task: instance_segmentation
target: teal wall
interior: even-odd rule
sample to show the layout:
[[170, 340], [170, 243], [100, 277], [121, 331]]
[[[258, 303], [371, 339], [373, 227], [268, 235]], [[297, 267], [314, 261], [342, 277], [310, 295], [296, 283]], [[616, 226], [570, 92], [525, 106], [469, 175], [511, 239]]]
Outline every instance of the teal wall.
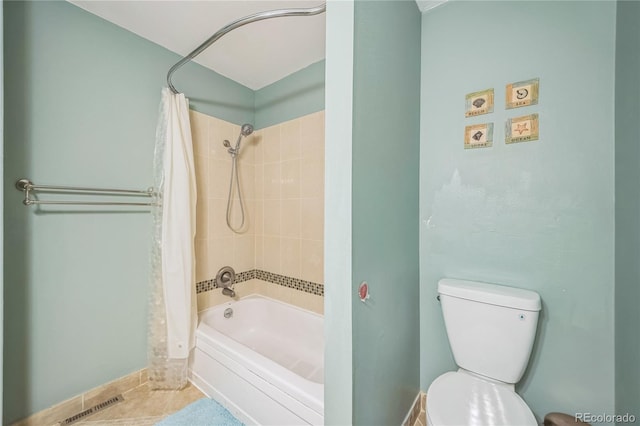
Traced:
[[[13, 186], [17, 178], [28, 177], [37, 183], [144, 189], [151, 183], [154, 140], [160, 94], [168, 68], [179, 59], [176, 55], [66, 2], [4, 2], [5, 74], [5, 104], [12, 106], [5, 111], [4, 190], [4, 275], [6, 308], [4, 318], [4, 389], [4, 423], [12, 421], [145, 366], [150, 213], [137, 209], [67, 209], [23, 207], [21, 194]], [[237, 123], [253, 121], [254, 92], [193, 63], [176, 73], [175, 85], [189, 95], [194, 109]]]
[[[3, 27], [3, 19], [4, 1], [0, 6], [0, 47], [1, 54], [0, 55], [0, 116], [4, 118], [4, 71], [3, 60], [4, 56]], [[0, 267], [0, 345], [3, 345], [3, 326], [4, 294], [3, 290], [4, 286], [4, 281], [3, 277], [4, 263]], [[4, 142], [4, 120], [0, 118], [0, 158], [4, 158], [4, 152], [3, 148]], [[1, 170], [3, 170], [3, 161], [0, 160], [0, 198], [1, 200], [4, 192], [4, 188], [2, 183], [3, 177]], [[0, 226], [0, 259], [3, 255], [4, 228]], [[0, 401], [4, 390], [2, 384], [3, 372], [0, 367]], [[0, 223], [3, 223], [4, 210], [0, 208]], [[0, 365], [3, 365], [3, 354], [0, 350]], [[2, 418], [3, 410], [2, 404], [0, 402], [0, 419]]]
[[276, 82], [255, 91], [255, 120], [254, 125], [256, 129], [260, 129], [309, 114], [323, 110], [325, 106], [325, 61], [322, 60], [291, 74]]
[[[436, 289], [439, 278], [451, 277], [500, 283], [537, 291], [544, 300], [537, 339], [526, 376], [516, 387], [540, 420], [548, 411], [614, 413], [614, 69], [616, 2], [482, 2], [451, 2], [422, 15], [421, 145], [420, 166], [421, 386], [425, 391], [437, 376], [455, 367], [446, 336]], [[540, 141], [510, 145], [504, 143], [505, 119], [536, 112], [540, 114]], [[504, 100], [506, 83], [540, 77], [540, 103], [536, 106], [505, 111]], [[496, 103], [494, 114], [464, 119], [465, 94], [494, 87]], [[493, 148], [463, 150], [464, 125], [483, 122], [494, 122]]]
[[637, 187], [640, 183], [640, 147], [638, 143], [638, 133], [640, 129], [640, 86], [638, 79], [640, 70], [640, 2], [618, 1], [617, 8], [615, 112], [615, 191], [616, 251], [615, 342], [616, 413], [632, 413], [640, 419], [640, 369], [637, 364], [640, 359], [640, 334], [637, 329], [640, 324], [640, 261], [640, 198]]
[[328, 1], [326, 15], [326, 27], [331, 28], [326, 37], [326, 99], [325, 122], [325, 219], [324, 278], [325, 282], [324, 311], [325, 373], [324, 390], [325, 426], [340, 426], [352, 424], [353, 415], [352, 300], [354, 296], [351, 290], [352, 268], [352, 174], [353, 58], [354, 0]]
[[[420, 14], [415, 1], [355, 1], [353, 93], [352, 249], [353, 339], [353, 425], [386, 425], [402, 423], [419, 391], [419, 338], [418, 212], [420, 77]], [[355, 296], [360, 283], [365, 280], [369, 283], [372, 298], [364, 304]]]

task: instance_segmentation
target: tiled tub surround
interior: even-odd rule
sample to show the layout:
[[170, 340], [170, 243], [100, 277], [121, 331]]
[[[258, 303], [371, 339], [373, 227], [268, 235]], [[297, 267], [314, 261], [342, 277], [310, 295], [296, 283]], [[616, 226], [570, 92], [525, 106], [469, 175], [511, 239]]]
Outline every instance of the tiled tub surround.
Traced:
[[[214, 288], [213, 278], [221, 267], [229, 265], [242, 275], [240, 279], [250, 280], [235, 285], [236, 293], [243, 294], [248, 289], [317, 312], [319, 303], [309, 303], [308, 295], [322, 299], [323, 282], [324, 162], [324, 111], [318, 112], [260, 130], [243, 140], [238, 164], [247, 224], [242, 234], [235, 234], [227, 227], [225, 219], [231, 160], [222, 143], [225, 138], [235, 144], [241, 127], [191, 110], [191, 119], [198, 191], [196, 247], [196, 279], [198, 283], [198, 306], [200, 310], [229, 299]], [[234, 224], [239, 218], [237, 199], [232, 210]], [[291, 292], [310, 292], [306, 295], [296, 295]], [[299, 305], [300, 300], [306, 300], [303, 306]]]
[[[320, 296], [324, 296], [324, 288], [323, 284], [320, 284], [268, 272], [254, 269], [236, 274], [235, 284], [247, 281], [256, 278], [261, 280], [291, 288]], [[208, 280], [196, 283], [196, 289], [197, 293], [208, 291], [219, 288], [215, 278]]]
[[[236, 296], [235, 301], [253, 294], [257, 294], [287, 303], [320, 314], [324, 314], [324, 297], [322, 296], [309, 293], [258, 279], [250, 279], [250, 280], [235, 284], [234, 289]], [[220, 289], [207, 290], [197, 294], [198, 306], [199, 312], [214, 306], [228, 302], [232, 299], [222, 294]]]
[[[218, 270], [223, 266], [230, 265], [238, 272], [255, 269], [255, 197], [254, 193], [255, 161], [255, 149], [256, 141], [255, 134], [243, 139], [238, 164], [245, 208], [246, 224], [243, 234], [235, 234], [226, 226], [226, 209], [231, 167], [231, 158], [223, 144], [225, 138], [235, 145], [241, 127], [191, 110], [190, 115], [193, 141], [197, 188], [196, 227], [196, 283], [215, 277]], [[234, 202], [232, 212], [235, 224], [239, 217], [238, 204]]]
[[324, 282], [323, 270], [324, 198], [324, 112], [318, 112], [258, 131], [259, 142], [256, 146], [256, 222], [255, 269], [318, 283]]

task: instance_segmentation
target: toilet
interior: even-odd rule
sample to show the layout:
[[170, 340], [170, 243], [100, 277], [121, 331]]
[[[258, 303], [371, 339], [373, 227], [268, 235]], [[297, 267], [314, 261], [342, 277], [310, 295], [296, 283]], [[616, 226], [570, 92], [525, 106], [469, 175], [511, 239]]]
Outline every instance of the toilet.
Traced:
[[458, 370], [445, 373], [434, 380], [428, 389], [426, 410], [428, 426], [486, 426], [490, 425], [521, 426], [537, 426], [535, 417], [525, 402], [515, 391], [515, 385], [524, 374], [534, 342], [541, 303], [539, 295], [533, 291], [486, 283], [453, 279], [441, 279], [438, 284], [438, 292], [449, 342]]

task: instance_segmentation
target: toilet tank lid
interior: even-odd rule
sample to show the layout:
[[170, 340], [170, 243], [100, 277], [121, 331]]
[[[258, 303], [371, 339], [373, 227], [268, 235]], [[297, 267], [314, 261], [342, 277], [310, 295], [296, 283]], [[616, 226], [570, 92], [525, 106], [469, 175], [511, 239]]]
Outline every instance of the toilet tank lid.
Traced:
[[443, 278], [438, 283], [438, 294], [445, 295], [495, 305], [531, 311], [541, 311], [541, 302], [539, 294], [533, 291], [501, 285], [447, 278]]

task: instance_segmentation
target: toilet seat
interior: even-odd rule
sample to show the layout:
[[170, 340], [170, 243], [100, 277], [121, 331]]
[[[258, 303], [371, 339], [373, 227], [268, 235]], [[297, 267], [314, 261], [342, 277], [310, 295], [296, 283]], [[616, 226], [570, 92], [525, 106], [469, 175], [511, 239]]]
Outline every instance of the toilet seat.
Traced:
[[495, 426], [499, 425], [512, 426], [536, 426], [537, 422], [533, 414], [522, 398], [514, 391], [510, 385], [494, 382], [477, 377], [463, 370], [455, 372], [449, 372], [440, 376], [432, 383], [427, 392], [427, 409], [428, 425], [433, 426]]

